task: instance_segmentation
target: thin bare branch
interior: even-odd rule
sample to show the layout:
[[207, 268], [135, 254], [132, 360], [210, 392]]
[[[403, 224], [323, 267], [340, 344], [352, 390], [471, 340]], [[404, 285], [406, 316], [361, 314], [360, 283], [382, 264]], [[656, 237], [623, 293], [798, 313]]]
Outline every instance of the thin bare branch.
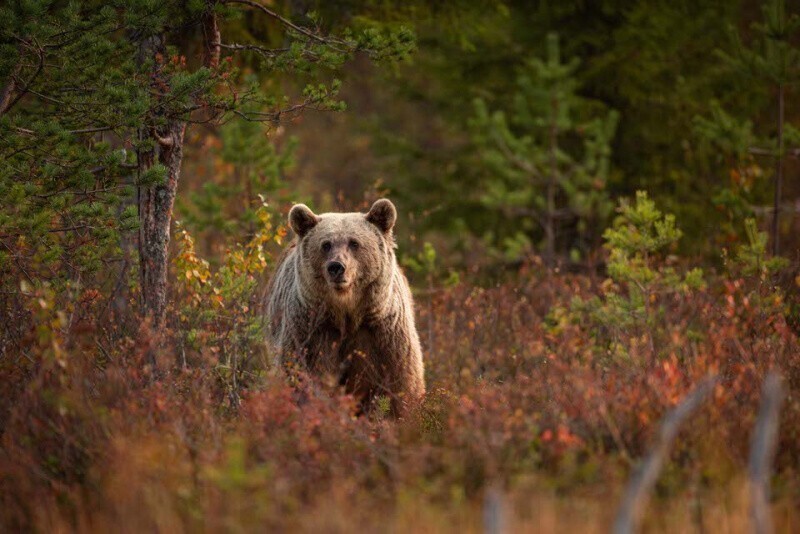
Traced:
[[[776, 150], [759, 147], [748, 147], [748, 153], [755, 155], [765, 156], [769, 156], [773, 157], [777, 156]], [[790, 148], [785, 150], [785, 155], [792, 157], [800, 157], [800, 148]]]
[[310, 39], [318, 42], [332, 46], [334, 44], [345, 44], [341, 40], [324, 37], [313, 32], [306, 28], [299, 26], [272, 10], [260, 3], [252, 0], [224, 0], [224, 3], [233, 4], [240, 4], [249, 6], [259, 10], [278, 21], [285, 26]]
[[773, 528], [769, 503], [770, 497], [770, 490], [771, 466], [774, 456], [777, 442], [779, 422], [779, 412], [783, 397], [783, 390], [780, 377], [777, 372], [771, 371], [763, 383], [761, 402], [757, 419], [751, 440], [751, 445], [748, 471], [751, 500], [750, 505], [750, 513], [754, 533], [759, 534], [767, 534], [773, 532]]
[[711, 393], [717, 381], [716, 377], [709, 377], [704, 380], [662, 419], [658, 434], [657, 440], [635, 474], [629, 481], [621, 504], [618, 510], [613, 529], [613, 534], [631, 534], [636, 531], [650, 493], [667, 458], [672, 444], [676, 437], [681, 426]]
[[11, 72], [0, 96], [0, 116], [2, 116], [8, 108], [17, 86], [17, 77], [22, 67], [22, 63], [20, 60], [14, 67]]
[[70, 130], [69, 133], [74, 134], [81, 134], [96, 133], [108, 131], [111, 131], [115, 128], [107, 126], [102, 126], [100, 127], [96, 127], [81, 129], [74, 130]]
[[491, 487], [485, 492], [483, 503], [483, 532], [487, 534], [502, 534], [507, 531], [506, 510], [505, 498], [499, 488]]
[[[91, 228], [91, 226], [86, 224], [74, 225], [76, 226], [53, 228], [46, 231], [48, 233], [57, 233], [64, 232], [75, 231], [86, 228]], [[5, 239], [15, 237], [17, 237], [28, 234], [25, 232], [20, 232], [16, 233], [6, 234], [0, 235], [0, 239]]]
[[35, 41], [32, 43], [22, 40], [20, 40], [22, 44], [30, 47], [34, 47], [38, 57], [38, 63], [35, 71], [31, 77], [20, 87], [16, 76], [12, 75], [11, 80], [15, 83], [11, 95], [16, 89], [16, 96], [12, 97], [8, 97], [9, 102], [4, 102], [4, 106], [0, 110], [0, 116], [6, 113], [15, 106], [18, 101], [28, 92], [32, 84], [42, 71], [44, 67], [45, 57], [44, 51]]
[[[74, 134], [83, 134], [96, 133], [108, 131], [112, 131], [114, 128], [112, 127], [104, 126], [102, 127], [96, 127], [80, 129], [72, 130], [68, 130], [67, 133]], [[12, 128], [19, 133], [27, 135], [34, 135], [37, 133], [34, 131], [29, 129], [18, 127]]]
[[225, 43], [217, 42], [219, 43], [214, 43], [220, 47], [231, 50], [242, 50], [253, 51], [270, 58], [275, 57], [290, 50], [289, 48], [282, 48], [274, 49], [252, 44]]
[[317, 106], [312, 100], [306, 100], [302, 102], [283, 109], [272, 112], [263, 112], [259, 111], [243, 112], [239, 110], [231, 110], [232, 112], [245, 120], [252, 122], [269, 122], [276, 123], [280, 122], [285, 115], [293, 117], [299, 116], [307, 109], [311, 109], [324, 112], [324, 108]]

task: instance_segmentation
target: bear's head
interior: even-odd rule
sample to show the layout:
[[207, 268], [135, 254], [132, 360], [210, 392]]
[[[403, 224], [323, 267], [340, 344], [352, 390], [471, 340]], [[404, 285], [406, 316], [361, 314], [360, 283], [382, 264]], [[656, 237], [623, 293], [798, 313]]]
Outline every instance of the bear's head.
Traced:
[[391, 276], [394, 259], [394, 244], [393, 229], [397, 216], [396, 207], [387, 199], [380, 199], [374, 203], [368, 213], [329, 213], [316, 215], [307, 206], [300, 204], [293, 206], [289, 214], [289, 224], [299, 239], [297, 245], [300, 258], [300, 275], [305, 285], [318, 296], [338, 305], [357, 302], [367, 288], [376, 286], [376, 282]]

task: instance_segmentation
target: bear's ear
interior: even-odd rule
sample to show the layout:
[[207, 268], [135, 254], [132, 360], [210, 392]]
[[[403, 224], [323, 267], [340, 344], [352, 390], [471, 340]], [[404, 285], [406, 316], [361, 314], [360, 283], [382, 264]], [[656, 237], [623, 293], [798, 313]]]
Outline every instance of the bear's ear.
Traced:
[[295, 204], [289, 212], [289, 223], [292, 229], [299, 238], [303, 237], [318, 224], [320, 218], [313, 213], [305, 204]]
[[366, 215], [366, 220], [376, 226], [385, 234], [389, 234], [393, 228], [397, 218], [397, 212], [395, 207], [392, 202], [385, 198], [375, 201], [368, 213]]

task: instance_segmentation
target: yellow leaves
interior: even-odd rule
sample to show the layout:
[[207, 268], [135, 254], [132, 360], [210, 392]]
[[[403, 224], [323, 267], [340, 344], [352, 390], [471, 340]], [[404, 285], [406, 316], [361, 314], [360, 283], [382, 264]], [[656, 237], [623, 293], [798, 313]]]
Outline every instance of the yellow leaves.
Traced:
[[[266, 247], [271, 243], [280, 243], [280, 236], [285, 234], [284, 228], [276, 231], [272, 225], [266, 202], [262, 199], [262, 206], [255, 212], [260, 225], [246, 244], [235, 244], [225, 251], [224, 259], [221, 267], [212, 271], [209, 263], [196, 254], [193, 236], [177, 222], [176, 241], [179, 249], [175, 261], [178, 288], [186, 307], [181, 313], [182, 322], [188, 324], [199, 319], [211, 325], [219, 321], [231, 321], [236, 320], [237, 315], [251, 313], [250, 307], [242, 304], [250, 298], [261, 273], [267, 268], [270, 258]], [[223, 309], [229, 310], [224, 315], [219, 311]]]
[[285, 227], [281, 227], [276, 231], [274, 239], [277, 244], [282, 244], [283, 240], [287, 234], [287, 231]]
[[63, 348], [64, 344], [63, 337], [69, 324], [68, 314], [64, 310], [59, 308], [55, 293], [47, 282], [37, 285], [22, 281], [20, 285], [21, 295], [27, 297], [26, 306], [32, 315], [35, 328], [36, 341], [42, 350], [42, 354], [63, 369], [67, 366], [67, 353]]
[[195, 278], [201, 282], [204, 283], [208, 281], [210, 274], [207, 269], [202, 271], [196, 268], [190, 269], [185, 272], [185, 278], [188, 280]]

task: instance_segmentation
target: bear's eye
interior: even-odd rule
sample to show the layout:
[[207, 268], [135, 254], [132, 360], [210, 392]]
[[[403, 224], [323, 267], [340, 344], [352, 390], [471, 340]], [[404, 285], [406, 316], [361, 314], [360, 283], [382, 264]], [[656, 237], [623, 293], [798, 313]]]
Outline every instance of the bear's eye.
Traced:
[[330, 251], [332, 246], [331, 243], [332, 242], [327, 241], [325, 242], [323, 242], [322, 247], [323, 252], [327, 252], [326, 253]]
[[350, 240], [349, 243], [349, 247], [353, 250], [357, 250], [360, 246], [360, 245], [357, 241], [353, 240]]

